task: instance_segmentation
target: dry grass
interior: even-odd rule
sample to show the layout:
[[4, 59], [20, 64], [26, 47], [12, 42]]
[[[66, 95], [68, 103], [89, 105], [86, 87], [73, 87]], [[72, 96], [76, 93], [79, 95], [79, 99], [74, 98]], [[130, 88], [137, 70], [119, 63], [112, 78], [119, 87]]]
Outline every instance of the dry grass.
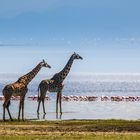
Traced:
[[101, 139], [103, 138], [108, 139], [114, 139], [118, 138], [125, 139], [140, 139], [140, 121], [135, 121], [115, 120], [77, 120], [57, 121], [31, 121], [27, 120], [23, 122], [19, 122], [15, 120], [16, 121], [10, 122], [4, 122], [0, 121], [0, 139], [7, 140], [14, 138], [12, 139], [29, 139], [27, 138], [34, 139], [39, 139], [37, 140], [49, 138], [50, 139], [78, 139], [94, 139], [92, 138]]

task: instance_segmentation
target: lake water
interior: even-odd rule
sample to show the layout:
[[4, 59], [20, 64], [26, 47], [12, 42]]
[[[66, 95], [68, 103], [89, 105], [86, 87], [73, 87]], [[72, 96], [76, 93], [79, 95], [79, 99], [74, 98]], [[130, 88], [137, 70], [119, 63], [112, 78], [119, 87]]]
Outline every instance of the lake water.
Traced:
[[[55, 106], [56, 94], [54, 93], [48, 93], [50, 100], [45, 102], [45, 105], [47, 114], [44, 117], [42, 111], [42, 107], [41, 105], [39, 119], [52, 120], [61, 119], [65, 120], [66, 119], [128, 119], [135, 120], [140, 119], [140, 101], [122, 101], [118, 102], [109, 100], [107, 101], [101, 101], [100, 98], [102, 96], [109, 96], [107, 97], [116, 96], [140, 96], [140, 74], [93, 74], [91, 75], [81, 75], [77, 76], [77, 75], [70, 76], [66, 79], [64, 88], [63, 95], [67, 96], [71, 96], [75, 95], [80, 96], [96, 96], [99, 98], [95, 101], [63, 101], [62, 104], [63, 113], [62, 116], [56, 116], [55, 110]], [[26, 97], [25, 103], [25, 119], [37, 119], [38, 117], [36, 112], [37, 108], [37, 101], [30, 100]], [[33, 95], [37, 95], [37, 89], [39, 84], [42, 79], [46, 79], [52, 76], [39, 75], [29, 84], [29, 90], [26, 96], [27, 97]], [[20, 75], [8, 74], [0, 74], [0, 93], [4, 86], [8, 84], [17, 80]], [[12, 101], [10, 108], [11, 113], [14, 118], [17, 118], [18, 112], [19, 101]], [[0, 101], [0, 119], [2, 119], [2, 107], [3, 101]], [[6, 115], [7, 119], [8, 117], [7, 113]]]

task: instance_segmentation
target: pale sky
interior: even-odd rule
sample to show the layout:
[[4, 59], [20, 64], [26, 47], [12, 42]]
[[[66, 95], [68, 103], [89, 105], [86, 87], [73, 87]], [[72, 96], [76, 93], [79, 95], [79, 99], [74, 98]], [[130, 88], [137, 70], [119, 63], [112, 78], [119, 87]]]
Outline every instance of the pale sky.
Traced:
[[74, 51], [82, 55], [84, 59], [81, 61], [75, 61], [71, 73], [140, 73], [140, 29], [140, 7], [139, 9], [140, 1], [138, 0], [88, 0], [23, 0], [0, 0], [0, 60], [1, 66], [0, 73], [25, 73], [32, 69], [37, 63], [43, 59], [47, 59], [48, 63], [52, 65], [52, 69], [47, 71], [43, 69], [42, 72], [55, 73], [62, 69], [70, 56]]

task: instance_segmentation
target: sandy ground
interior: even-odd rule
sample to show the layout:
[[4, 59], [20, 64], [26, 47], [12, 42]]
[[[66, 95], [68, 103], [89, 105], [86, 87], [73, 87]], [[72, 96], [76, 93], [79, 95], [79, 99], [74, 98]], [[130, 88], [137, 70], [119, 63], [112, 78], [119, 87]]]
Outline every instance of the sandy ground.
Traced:
[[103, 135], [108, 134], [121, 134], [126, 135], [124, 134], [139, 135], [140, 137], [140, 132], [97, 132], [99, 131], [94, 132], [90, 132], [84, 131], [85, 132], [68, 130], [63, 131], [59, 131], [56, 129], [55, 131], [53, 130], [54, 128], [48, 126], [44, 126], [44, 125], [39, 126], [31, 125], [33, 126], [28, 125], [24, 126], [25, 125], [21, 126], [18, 126], [20, 125], [14, 126], [8, 125], [4, 127], [1, 127], [0, 131], [0, 135], [3, 136], [10, 136], [15, 135], [13, 136], [19, 135], [17, 136], [22, 135], [38, 135], [36, 136], [41, 135], [45, 135], [50, 136], [55, 135], [59, 136], [60, 134], [61, 136], [69, 133], [69, 135], [76, 134], [81, 135], [79, 134], [84, 135], [100, 135], [105, 134]]

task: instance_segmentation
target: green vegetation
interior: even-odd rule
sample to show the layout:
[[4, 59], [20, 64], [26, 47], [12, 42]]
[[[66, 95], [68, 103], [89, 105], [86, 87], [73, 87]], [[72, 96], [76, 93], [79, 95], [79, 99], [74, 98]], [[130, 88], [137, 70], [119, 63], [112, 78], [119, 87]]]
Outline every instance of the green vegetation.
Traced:
[[17, 126], [22, 125], [26, 126], [26, 125], [30, 126], [35, 125], [36, 127], [43, 126], [41, 125], [46, 126], [46, 129], [51, 128], [51, 131], [59, 131], [63, 132], [64, 130], [67, 131], [67, 129], [71, 131], [80, 131], [80, 132], [84, 131], [91, 132], [95, 131], [106, 132], [121, 132], [123, 131], [138, 132], [136, 131], [140, 132], [140, 120], [135, 121], [119, 120], [75, 120], [57, 121], [33, 121], [29, 120], [21, 121], [13, 120], [15, 121], [8, 121], [6, 122], [0, 121], [0, 125], [19, 125]]
[[74, 134], [68, 135], [70, 134], [64, 134], [66, 135], [62, 134], [64, 135], [54, 136], [55, 135], [49, 136], [0, 136], [0, 140], [47, 140], [45, 139], [54, 140], [63, 140], [61, 139], [66, 140], [104, 140], [102, 139], [107, 140], [138, 140], [140, 139], [140, 135], [138, 136], [139, 135], [126, 134], [128, 135], [120, 134], [99, 134], [101, 135], [92, 134], [86, 135], [82, 134], [84, 135], [80, 134]]
[[109, 140], [107, 139], [119, 140], [117, 139], [126, 140], [135, 140], [140, 139], [140, 120], [136, 121], [116, 120], [76, 120], [56, 121], [36, 121], [28, 120], [17, 122], [19, 121], [15, 120], [13, 121], [8, 121], [6, 122], [0, 121], [0, 140], [21, 140], [19, 139], [28, 140], [26, 139], [35, 140], [49, 139], [56, 140], [62, 139], [65, 140], [70, 139], [70, 140], [74, 139], [78, 140], [76, 139], [82, 140], [80, 139], [87, 140], [102, 139]]

